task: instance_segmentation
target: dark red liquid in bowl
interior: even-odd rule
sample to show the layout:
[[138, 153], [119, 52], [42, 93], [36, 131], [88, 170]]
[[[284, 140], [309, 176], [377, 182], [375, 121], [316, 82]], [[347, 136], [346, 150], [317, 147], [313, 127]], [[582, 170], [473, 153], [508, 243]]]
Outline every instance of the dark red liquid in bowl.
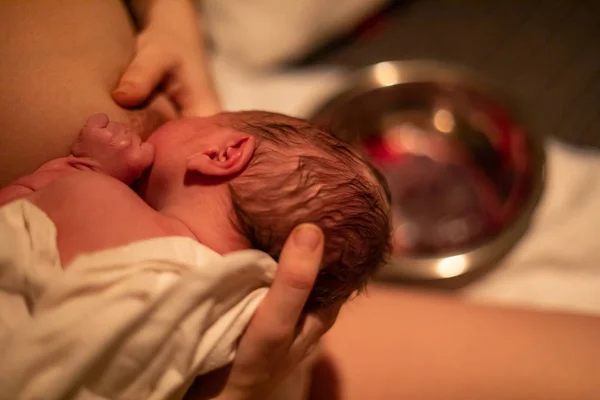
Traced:
[[453, 162], [435, 160], [426, 155], [414, 154], [396, 149], [390, 149], [380, 136], [373, 136], [363, 141], [360, 146], [375, 166], [386, 177], [391, 191], [394, 225], [394, 252], [398, 254], [434, 254], [460, 248], [481, 240], [498, 230], [496, 210], [498, 206], [498, 202], [487, 183], [465, 163], [457, 162], [461, 156], [451, 157]]

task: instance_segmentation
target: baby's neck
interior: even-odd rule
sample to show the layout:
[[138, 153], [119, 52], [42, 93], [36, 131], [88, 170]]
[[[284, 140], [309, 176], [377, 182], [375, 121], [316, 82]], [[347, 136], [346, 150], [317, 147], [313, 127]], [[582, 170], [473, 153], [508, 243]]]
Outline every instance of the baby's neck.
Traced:
[[162, 209], [157, 210], [164, 220], [165, 227], [171, 230], [174, 235], [191, 237], [220, 254], [224, 254], [234, 251], [251, 248], [246, 239], [236, 228], [230, 216], [230, 209], [223, 202], [213, 201], [200, 201], [190, 202], [189, 199], [194, 197], [186, 197], [180, 202], [172, 198]]
[[182, 236], [189, 237], [195, 240], [199, 240], [198, 239], [192, 230], [184, 223], [178, 219], [165, 214], [161, 212], [157, 212], [157, 223], [165, 233], [166, 235], [171, 236]]

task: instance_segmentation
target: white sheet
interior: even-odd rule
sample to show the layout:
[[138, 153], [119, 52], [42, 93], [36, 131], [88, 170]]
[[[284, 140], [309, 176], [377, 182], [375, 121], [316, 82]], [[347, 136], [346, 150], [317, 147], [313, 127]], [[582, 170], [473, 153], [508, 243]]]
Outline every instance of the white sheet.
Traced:
[[295, 59], [327, 41], [350, 30], [357, 24], [379, 10], [388, 0], [337, 0], [333, 3], [321, 0], [282, 1], [278, 0], [196, 0], [201, 3], [203, 24], [216, 50], [224, 57], [248, 68], [256, 69], [267, 68]]
[[547, 145], [548, 171], [546, 191], [538, 209], [533, 225], [514, 251], [492, 272], [466, 289], [465, 294], [472, 299], [543, 308], [600, 314], [600, 153], [573, 148], [551, 140]]

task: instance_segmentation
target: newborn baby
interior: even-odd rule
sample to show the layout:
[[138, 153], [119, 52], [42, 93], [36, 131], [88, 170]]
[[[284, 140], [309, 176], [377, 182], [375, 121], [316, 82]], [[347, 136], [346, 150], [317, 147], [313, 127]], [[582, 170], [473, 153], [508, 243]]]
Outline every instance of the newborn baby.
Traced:
[[[145, 239], [168, 236], [188, 236], [221, 254], [249, 248], [261, 249], [277, 259], [288, 235], [296, 225], [306, 222], [316, 223], [325, 233], [325, 249], [322, 268], [306, 307], [315, 308], [345, 300], [355, 291], [361, 289], [387, 253], [390, 233], [389, 212], [389, 191], [379, 173], [341, 141], [299, 119], [273, 113], [253, 111], [219, 114], [213, 117], [172, 121], [160, 127], [145, 144], [119, 123], [110, 122], [106, 115], [95, 115], [89, 119], [72, 148], [72, 155], [48, 162], [33, 174], [22, 178], [0, 191], [0, 204], [24, 197], [45, 212], [56, 225], [58, 248], [63, 266], [79, 254], [123, 245]], [[128, 187], [136, 181], [136, 193]]]

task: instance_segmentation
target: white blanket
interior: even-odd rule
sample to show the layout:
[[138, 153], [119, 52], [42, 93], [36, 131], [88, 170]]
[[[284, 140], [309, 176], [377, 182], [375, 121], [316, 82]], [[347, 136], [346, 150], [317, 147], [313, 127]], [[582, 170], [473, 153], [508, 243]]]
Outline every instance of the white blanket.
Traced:
[[549, 309], [600, 314], [600, 153], [574, 148], [551, 140], [547, 146], [547, 180], [545, 192], [530, 230], [514, 250], [498, 267], [489, 274], [465, 289], [465, 295], [475, 300]]
[[224, 365], [233, 359], [236, 342], [271, 282], [276, 266], [275, 261], [263, 252], [243, 251], [222, 256], [188, 238], [174, 237], [145, 240], [123, 247], [92, 253], [76, 258], [65, 270], [61, 268], [56, 246], [56, 230], [45, 214], [27, 201], [20, 200], [0, 208], [0, 399], [112, 399], [161, 399], [180, 398], [195, 376]]

